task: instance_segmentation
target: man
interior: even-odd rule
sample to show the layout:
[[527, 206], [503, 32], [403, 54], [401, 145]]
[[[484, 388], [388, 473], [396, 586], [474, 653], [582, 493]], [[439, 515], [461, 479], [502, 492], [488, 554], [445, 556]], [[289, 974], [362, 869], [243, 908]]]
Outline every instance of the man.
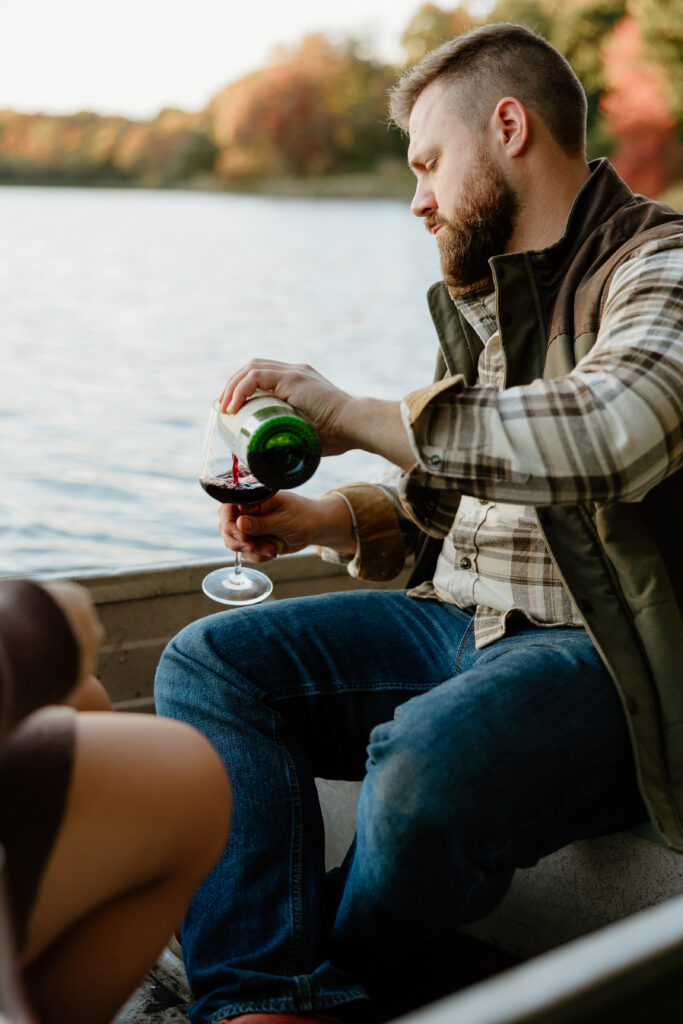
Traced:
[[[221, 530], [228, 546], [262, 560], [315, 542], [364, 579], [391, 579], [415, 550], [416, 565], [410, 590], [324, 595], [213, 616], [189, 627], [169, 645], [158, 671], [158, 710], [191, 722], [215, 743], [234, 782], [233, 834], [223, 859], [197, 895], [184, 924], [183, 946], [194, 996], [193, 1022], [267, 1024], [304, 1019], [354, 1019], [367, 1004], [365, 976], [445, 930], [486, 915], [504, 895], [515, 870], [574, 840], [632, 826], [651, 815], [671, 845], [683, 850], [683, 687], [680, 680], [683, 349], [683, 219], [667, 207], [633, 195], [605, 160], [589, 166], [584, 156], [585, 96], [574, 74], [556, 50], [523, 27], [500, 24], [478, 29], [437, 49], [399, 82], [392, 93], [392, 117], [410, 136], [408, 157], [418, 182], [412, 209], [437, 239], [444, 277], [428, 296], [440, 344], [435, 382], [396, 403], [348, 396], [307, 367], [255, 359], [228, 380], [221, 403], [233, 411], [259, 386], [297, 405], [315, 426], [328, 456], [355, 447], [382, 454], [401, 470], [398, 486], [354, 484], [315, 500], [279, 493], [254, 514], [221, 509]], [[313, 777], [362, 779], [355, 841], [339, 873], [324, 879], [322, 830]]]

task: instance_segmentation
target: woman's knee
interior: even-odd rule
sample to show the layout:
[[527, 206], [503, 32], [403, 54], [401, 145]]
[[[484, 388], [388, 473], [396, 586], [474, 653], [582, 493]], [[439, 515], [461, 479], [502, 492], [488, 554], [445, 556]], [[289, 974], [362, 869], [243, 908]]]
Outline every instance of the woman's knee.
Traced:
[[69, 798], [59, 831], [44, 871], [32, 919], [29, 947], [34, 951], [44, 948], [56, 935], [94, 909], [122, 895], [166, 879], [176, 878], [188, 898], [219, 857], [227, 839], [231, 807], [230, 787], [223, 767], [207, 740], [186, 725], [146, 715], [83, 713], [76, 716], [76, 732]]
[[158, 719], [156, 724], [164, 729], [172, 725], [175, 734], [169, 737], [169, 748], [173, 744], [173, 773], [178, 783], [182, 782], [183, 801], [176, 811], [179, 836], [183, 835], [188, 839], [189, 857], [197, 860], [208, 869], [217, 861], [227, 841], [232, 810], [232, 793], [230, 783], [222, 762], [210, 741], [195, 728], [180, 722], [168, 722]]
[[74, 785], [80, 803], [89, 804], [97, 793], [101, 807], [121, 833], [153, 834], [164, 841], [154, 845], [171, 868], [172, 863], [204, 855], [217, 858], [227, 838], [232, 806], [231, 788], [224, 766], [210, 742], [194, 728], [184, 723], [145, 715], [84, 715], [78, 717]]

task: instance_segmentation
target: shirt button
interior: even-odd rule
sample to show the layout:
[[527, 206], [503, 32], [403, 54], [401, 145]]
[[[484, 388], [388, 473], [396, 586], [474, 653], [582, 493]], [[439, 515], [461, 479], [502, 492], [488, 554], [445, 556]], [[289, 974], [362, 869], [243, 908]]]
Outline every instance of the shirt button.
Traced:
[[459, 562], [459, 566], [463, 569], [467, 570], [471, 568], [472, 563], [470, 557], [464, 556], [466, 557], [461, 558]]

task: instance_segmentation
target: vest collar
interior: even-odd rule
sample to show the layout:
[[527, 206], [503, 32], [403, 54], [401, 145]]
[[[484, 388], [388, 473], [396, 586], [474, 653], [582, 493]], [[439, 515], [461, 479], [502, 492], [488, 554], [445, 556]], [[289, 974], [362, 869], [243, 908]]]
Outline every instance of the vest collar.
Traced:
[[494, 256], [488, 261], [495, 281], [497, 276], [496, 270], [513, 261], [532, 263], [542, 287], [552, 290], [563, 276], [586, 239], [600, 225], [610, 220], [618, 209], [633, 200], [633, 193], [606, 158], [600, 158], [589, 163], [591, 174], [579, 190], [572, 205], [563, 231], [558, 241], [545, 249], [511, 253]]
[[490, 259], [491, 275], [464, 287], [446, 286], [452, 299], [489, 290], [493, 287], [496, 276], [496, 269], [514, 260], [533, 260], [534, 264], [539, 264], [547, 271], [551, 267], [557, 268], [557, 275], [562, 276], [587, 234], [599, 224], [610, 219], [618, 208], [629, 202], [634, 195], [606, 158], [600, 158], [589, 162], [590, 176], [578, 192], [571, 207], [564, 229], [558, 241], [545, 249], [497, 255]]

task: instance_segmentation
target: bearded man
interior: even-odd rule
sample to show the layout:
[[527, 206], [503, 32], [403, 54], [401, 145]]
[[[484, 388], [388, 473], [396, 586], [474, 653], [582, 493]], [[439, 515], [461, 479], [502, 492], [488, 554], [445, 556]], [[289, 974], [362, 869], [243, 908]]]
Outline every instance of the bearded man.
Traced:
[[[158, 710], [190, 722], [215, 743], [233, 780], [233, 831], [224, 857], [191, 905], [181, 937], [194, 997], [193, 1022], [271, 1024], [295, 1020], [357, 1020], [368, 1007], [366, 976], [445, 931], [484, 916], [502, 899], [516, 870], [577, 839], [628, 828], [651, 816], [670, 846], [683, 851], [682, 541], [683, 387], [683, 219], [667, 206], [633, 195], [606, 160], [586, 163], [584, 91], [567, 62], [546, 42], [521, 26], [498, 24], [475, 30], [436, 49], [396, 84], [391, 99], [392, 117], [410, 136], [408, 159], [418, 181], [412, 209], [437, 239], [444, 277], [428, 294], [440, 346], [434, 382], [398, 402], [348, 396], [308, 367], [254, 359], [227, 381], [221, 406], [234, 412], [257, 387], [299, 406], [318, 431], [326, 455], [356, 447], [383, 455], [401, 471], [396, 486], [353, 483], [314, 501], [284, 492], [253, 511], [220, 510], [225, 544], [260, 561], [315, 543], [363, 579], [391, 580], [412, 556], [416, 567], [407, 590], [354, 592], [297, 599], [210, 617], [189, 627], [170, 643], [157, 673]], [[326, 880], [314, 777], [361, 779], [356, 838], [340, 870]]]

